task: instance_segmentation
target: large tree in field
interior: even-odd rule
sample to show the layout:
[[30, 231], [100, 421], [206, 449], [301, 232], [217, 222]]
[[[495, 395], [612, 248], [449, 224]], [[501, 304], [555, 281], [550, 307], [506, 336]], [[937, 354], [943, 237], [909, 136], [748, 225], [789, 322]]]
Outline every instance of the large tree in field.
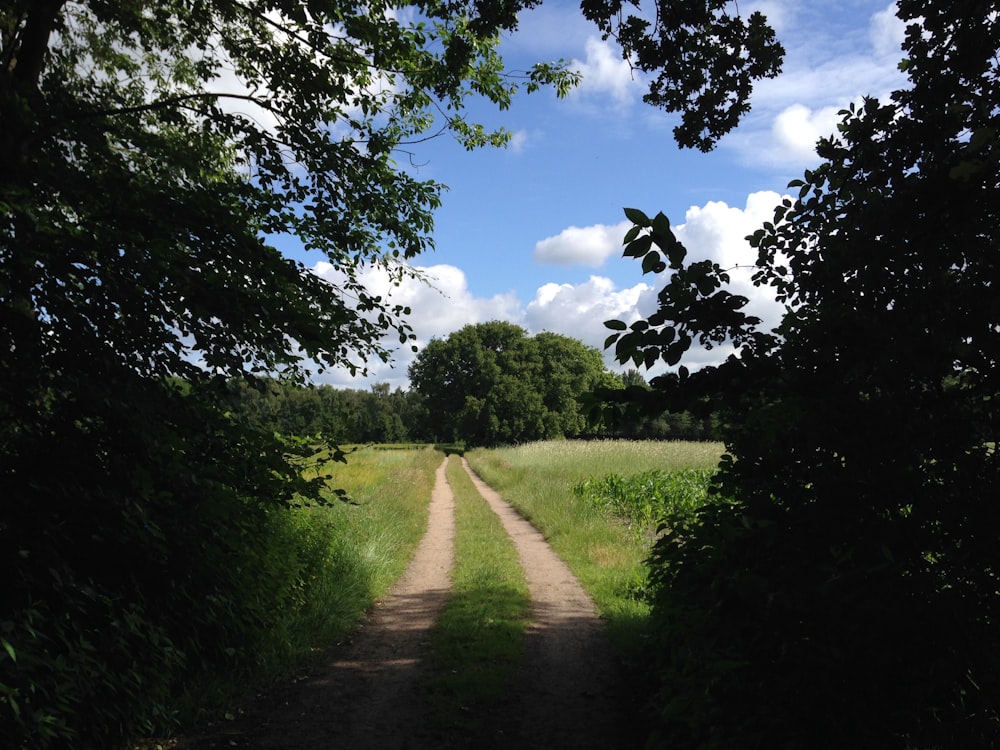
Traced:
[[582, 394], [606, 383], [608, 378], [600, 353], [576, 340], [553, 333], [542, 333], [530, 338], [524, 329], [511, 323], [496, 321], [464, 327], [443, 339], [432, 340], [417, 356], [409, 371], [412, 387], [421, 397], [428, 416], [428, 428], [436, 430], [437, 440], [461, 440], [471, 445], [486, 446], [579, 435], [587, 427], [579, 399]]
[[746, 300], [727, 293], [725, 271], [709, 263], [688, 262], [665, 217], [633, 213], [626, 254], [644, 258], [644, 268], [671, 268], [656, 314], [630, 328], [610, 321], [621, 358], [634, 361], [679, 363], [692, 343], [734, 342], [739, 352], [720, 366], [654, 378], [660, 401], [680, 405], [711, 395], [725, 412], [729, 456], [721, 466], [719, 493], [728, 500], [677, 526], [658, 543], [654, 553], [655, 615], [660, 627], [664, 748], [987, 748], [1000, 744], [1000, 454], [996, 451], [1000, 424], [1000, 161], [1000, 7], [991, 2], [900, 0], [897, 15], [907, 23], [903, 64], [910, 84], [886, 101], [866, 100], [844, 112], [837, 134], [820, 142], [821, 165], [790, 185], [796, 192], [751, 239], [759, 253], [756, 283], [772, 286], [787, 309], [778, 330], [767, 331], [740, 310]]
[[[388, 329], [409, 340], [404, 310], [389, 307], [360, 284], [360, 269], [376, 263], [399, 277], [405, 260], [430, 246], [432, 216], [442, 186], [416, 180], [394, 163], [393, 154], [407, 143], [445, 131], [470, 147], [506, 141], [463, 118], [464, 102], [473, 95], [507, 106], [519, 87], [565, 90], [574, 80], [559, 64], [539, 64], [515, 77], [503, 71], [497, 40], [534, 1], [462, 3], [319, 0], [164, 0], [0, 0], [0, 488], [0, 564], [5, 575], [0, 607], [0, 746], [108, 746], [117, 738], [165, 717], [163, 696], [193, 664], [241, 669], [254, 657], [233, 647], [239, 633], [267, 627], [267, 610], [239, 592], [254, 574], [232, 562], [282, 503], [309, 491], [278, 441], [231, 418], [220, 406], [223, 380], [260, 373], [302, 375], [307, 363], [362, 368], [369, 358], [387, 355], [378, 342]], [[752, 80], [776, 72], [781, 51], [759, 13], [744, 19], [715, 2], [681, 4], [651, 25], [621, 12], [618, 4], [585, 3], [583, 11], [655, 77], [649, 101], [685, 115], [681, 141], [705, 148], [745, 111]], [[278, 254], [266, 238], [290, 235], [339, 270], [339, 283], [326, 282]], [[706, 67], [679, 65], [694, 54]]]

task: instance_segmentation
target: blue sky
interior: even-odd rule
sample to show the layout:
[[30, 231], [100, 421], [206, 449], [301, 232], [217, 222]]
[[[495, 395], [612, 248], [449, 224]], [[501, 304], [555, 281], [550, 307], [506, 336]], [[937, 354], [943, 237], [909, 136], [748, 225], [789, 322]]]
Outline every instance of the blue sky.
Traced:
[[[753, 255], [743, 238], [770, 217], [789, 181], [817, 162], [813, 146], [818, 137], [834, 133], [838, 110], [866, 95], [882, 97], [905, 83], [897, 68], [903, 31], [886, 0], [771, 0], [738, 4], [743, 14], [759, 8], [769, 17], [788, 53], [781, 77], [758, 85], [748, 117], [709, 154], [679, 149], [671, 137], [675, 118], [641, 103], [645, 83], [581, 15], [576, 3], [550, 0], [521, 16], [521, 29], [505, 40], [502, 49], [509, 68], [523, 68], [533, 61], [565, 58], [584, 75], [582, 85], [563, 101], [548, 91], [519, 96], [505, 113], [474, 103], [473, 118], [516, 133], [509, 149], [468, 152], [446, 137], [413, 147], [414, 174], [449, 186], [436, 218], [435, 251], [412, 261], [433, 281], [433, 287], [412, 281], [392, 291], [392, 299], [412, 307], [411, 321], [419, 346], [470, 323], [507, 319], [534, 333], [546, 330], [568, 335], [600, 348], [607, 333], [601, 322], [612, 317], [631, 321], [652, 313], [663, 279], [642, 275], [638, 262], [621, 259], [621, 239], [626, 229], [622, 207], [667, 214], [692, 258], [711, 257], [727, 267], [753, 262]], [[352, 378], [345, 372], [327, 372], [315, 380], [344, 387], [365, 388], [376, 381], [406, 387], [406, 369], [413, 356], [404, 346], [390, 366], [372, 362], [368, 378]], [[776, 321], [780, 312], [765, 292], [749, 286], [747, 273], [736, 273], [733, 283], [766, 320]], [[688, 366], [717, 361], [729, 354], [725, 348], [693, 353]], [[319, 257], [298, 255], [321, 276], [330, 273]], [[372, 288], [388, 292], [386, 281], [373, 271], [368, 280]]]

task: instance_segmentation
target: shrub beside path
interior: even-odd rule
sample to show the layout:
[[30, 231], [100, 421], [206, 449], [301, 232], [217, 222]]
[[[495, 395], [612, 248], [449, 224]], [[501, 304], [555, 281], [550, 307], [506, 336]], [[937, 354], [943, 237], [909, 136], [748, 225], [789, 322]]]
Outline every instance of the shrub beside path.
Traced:
[[531, 594], [531, 623], [526, 635], [524, 660], [501, 699], [483, 708], [460, 730], [436, 725], [420, 687], [423, 653], [428, 644], [430, 631], [449, 594], [454, 535], [454, 499], [444, 474], [447, 460], [439, 467], [430, 505], [427, 531], [404, 575], [349, 640], [312, 666], [310, 672], [268, 691], [243, 708], [234, 719], [174, 743], [177, 750], [248, 748], [256, 750], [425, 750], [455, 748], [482, 750], [615, 750], [635, 747], [634, 726], [622, 718], [622, 676], [589, 596], [538, 531], [472, 472], [463, 458], [463, 466], [516, 545]]

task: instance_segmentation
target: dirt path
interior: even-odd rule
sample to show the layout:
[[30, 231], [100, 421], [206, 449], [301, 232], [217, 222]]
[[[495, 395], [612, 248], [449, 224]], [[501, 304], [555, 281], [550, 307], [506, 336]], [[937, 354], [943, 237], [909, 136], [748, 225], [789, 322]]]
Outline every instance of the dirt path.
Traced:
[[592, 601], [567, 565], [555, 554], [542, 535], [472, 471], [464, 457], [463, 464], [477, 489], [498, 516], [517, 549], [530, 591], [532, 623], [527, 633], [525, 656], [515, 690], [509, 691], [504, 712], [507, 738], [516, 737], [517, 741], [506, 746], [520, 748], [614, 748], [623, 728], [617, 714], [616, 690], [620, 676]]
[[429, 513], [428, 530], [404, 575], [349, 642], [329, 653], [327, 661], [294, 681], [258, 697], [232, 721], [178, 742], [178, 750], [230, 748], [317, 750], [420, 750], [470, 748], [477, 750], [575, 750], [628, 748], [619, 714], [619, 675], [590, 598], [537, 531], [473, 473], [463, 458], [463, 466], [511, 536], [519, 552], [532, 598], [532, 624], [528, 630], [524, 663], [501, 701], [484, 708], [468, 724], [478, 728], [459, 733], [434, 724], [417, 687], [423, 651], [435, 620], [448, 595], [453, 558], [454, 498], [445, 476], [446, 461], [438, 468]]

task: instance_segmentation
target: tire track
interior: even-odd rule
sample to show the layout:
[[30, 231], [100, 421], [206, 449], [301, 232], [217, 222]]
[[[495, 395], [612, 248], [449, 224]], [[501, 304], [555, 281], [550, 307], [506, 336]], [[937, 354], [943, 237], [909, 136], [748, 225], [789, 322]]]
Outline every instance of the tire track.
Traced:
[[499, 721], [482, 740], [481, 746], [507, 748], [607, 750], [623, 746], [623, 727], [617, 688], [622, 677], [620, 667], [616, 662], [592, 600], [564, 561], [556, 555], [541, 533], [480, 478], [463, 457], [463, 466], [481, 495], [497, 515], [517, 548], [531, 595], [531, 624], [527, 630], [524, 661], [502, 705], [497, 707]]
[[445, 475], [447, 459], [437, 468], [428, 515], [428, 528], [402, 577], [376, 606], [349, 641], [332, 652], [329, 661], [291, 683], [268, 691], [241, 711], [241, 715], [232, 722], [201, 735], [184, 739], [174, 746], [178, 750], [209, 750], [215, 748], [252, 748], [256, 750], [385, 750], [448, 747], [447, 740], [426, 724], [423, 699], [416, 688], [421, 661], [432, 628], [451, 591], [450, 573], [454, 558], [454, 497]]
[[444, 750], [613, 750], [633, 747], [622, 739], [623, 723], [616, 691], [621, 677], [592, 601], [565, 563], [552, 550], [541, 534], [472, 471], [464, 457], [462, 466], [516, 545], [531, 595], [531, 624], [527, 630], [523, 662], [512, 678], [501, 700], [475, 709], [469, 723], [478, 726], [469, 733], [435, 725], [419, 687], [424, 654], [433, 626], [451, 591], [450, 573], [454, 561], [455, 499], [445, 475], [447, 459], [438, 467], [429, 509], [427, 530], [404, 574], [347, 643], [333, 650], [326, 661], [289, 683], [266, 692], [245, 707], [234, 720], [173, 743], [174, 750], [217, 750], [222, 747], [261, 750]]

